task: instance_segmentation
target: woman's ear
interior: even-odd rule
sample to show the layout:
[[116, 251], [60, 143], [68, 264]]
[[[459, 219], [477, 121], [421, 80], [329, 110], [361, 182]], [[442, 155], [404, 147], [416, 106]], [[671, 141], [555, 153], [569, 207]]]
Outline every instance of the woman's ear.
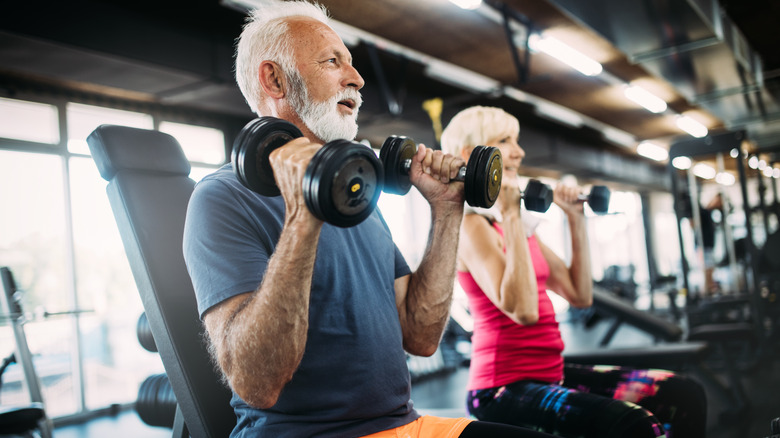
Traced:
[[285, 89], [284, 76], [280, 67], [275, 63], [271, 61], [264, 61], [260, 64], [258, 72], [260, 85], [264, 93], [273, 98], [281, 98], [285, 96]]

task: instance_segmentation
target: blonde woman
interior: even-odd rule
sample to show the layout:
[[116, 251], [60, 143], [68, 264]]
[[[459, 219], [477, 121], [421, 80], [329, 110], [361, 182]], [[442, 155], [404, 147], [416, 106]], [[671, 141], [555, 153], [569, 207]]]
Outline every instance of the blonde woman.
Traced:
[[569, 266], [540, 240], [533, 230], [533, 222], [520, 207], [521, 191], [517, 184], [518, 174], [525, 152], [519, 144], [520, 127], [517, 118], [498, 108], [477, 106], [463, 110], [452, 119], [442, 135], [442, 150], [467, 161], [474, 146], [483, 145], [500, 148], [503, 159], [503, 182], [499, 197], [490, 214], [467, 211], [462, 223], [457, 262], [457, 279], [467, 295], [474, 324], [467, 401], [468, 411], [477, 419], [523, 426], [565, 437], [703, 437], [705, 432], [706, 404], [703, 390], [697, 383], [670, 372], [606, 367], [565, 366], [561, 354], [564, 347], [552, 304], [546, 292], [550, 290], [564, 298], [574, 307], [589, 307], [592, 302], [591, 268], [583, 205], [577, 199], [580, 189], [559, 184], [554, 188], [554, 202], [566, 215], [571, 238], [572, 258]]

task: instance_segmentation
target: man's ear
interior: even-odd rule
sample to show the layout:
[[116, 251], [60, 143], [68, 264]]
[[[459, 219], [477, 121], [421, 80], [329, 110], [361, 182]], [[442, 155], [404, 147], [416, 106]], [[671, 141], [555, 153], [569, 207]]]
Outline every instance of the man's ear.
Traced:
[[260, 85], [264, 93], [273, 98], [281, 98], [285, 96], [285, 79], [281, 69], [277, 64], [271, 61], [264, 61], [260, 64], [258, 72]]

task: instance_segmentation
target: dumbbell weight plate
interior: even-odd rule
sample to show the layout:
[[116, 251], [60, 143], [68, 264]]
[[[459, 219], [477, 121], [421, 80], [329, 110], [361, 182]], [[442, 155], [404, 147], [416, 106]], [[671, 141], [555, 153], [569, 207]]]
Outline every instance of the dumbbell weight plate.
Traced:
[[549, 209], [553, 201], [553, 190], [547, 185], [538, 180], [533, 179], [529, 180], [523, 193], [523, 200], [526, 210], [544, 213]]
[[500, 191], [502, 178], [503, 167], [501, 154], [498, 148], [483, 146], [476, 146], [469, 159], [467, 166], [465, 184], [465, 197], [468, 204], [475, 207], [489, 208], [494, 205]]
[[405, 195], [411, 189], [411, 183], [408, 170], [403, 167], [405, 160], [411, 159], [415, 154], [417, 150], [417, 145], [412, 139], [402, 136], [390, 136], [385, 141], [380, 150], [380, 159], [384, 167], [384, 191], [388, 193], [399, 195]]
[[300, 130], [293, 124], [287, 121], [272, 117], [259, 117], [249, 122], [241, 131], [235, 140], [231, 156], [231, 160], [234, 172], [241, 183], [252, 190], [264, 196], [276, 196], [280, 195], [269, 160], [269, 156], [272, 151], [292, 140], [303, 136]]
[[609, 209], [610, 192], [608, 187], [601, 185], [597, 185], [592, 187], [587, 200], [588, 204], [593, 212], [602, 214], [607, 212]]
[[383, 170], [381, 164], [372, 150], [361, 144], [345, 140], [328, 142], [313, 157], [304, 175], [303, 186], [304, 199], [310, 211], [318, 218], [333, 225], [346, 228], [356, 225], [366, 219], [374, 209], [382, 189]]

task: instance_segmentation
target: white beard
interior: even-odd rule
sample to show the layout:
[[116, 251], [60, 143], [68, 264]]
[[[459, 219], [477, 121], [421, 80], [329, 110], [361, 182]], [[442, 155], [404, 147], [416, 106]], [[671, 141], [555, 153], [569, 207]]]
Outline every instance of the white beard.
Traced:
[[[362, 103], [362, 98], [359, 92], [351, 88], [342, 91], [324, 102], [315, 102], [310, 99], [307, 86], [296, 70], [288, 75], [290, 85], [288, 91], [291, 107], [296, 112], [303, 122], [315, 136], [324, 142], [328, 142], [339, 139], [352, 140], [356, 137], [358, 129], [357, 120], [359, 107]], [[349, 98], [355, 102], [352, 115], [341, 115], [338, 110], [338, 102]]]

